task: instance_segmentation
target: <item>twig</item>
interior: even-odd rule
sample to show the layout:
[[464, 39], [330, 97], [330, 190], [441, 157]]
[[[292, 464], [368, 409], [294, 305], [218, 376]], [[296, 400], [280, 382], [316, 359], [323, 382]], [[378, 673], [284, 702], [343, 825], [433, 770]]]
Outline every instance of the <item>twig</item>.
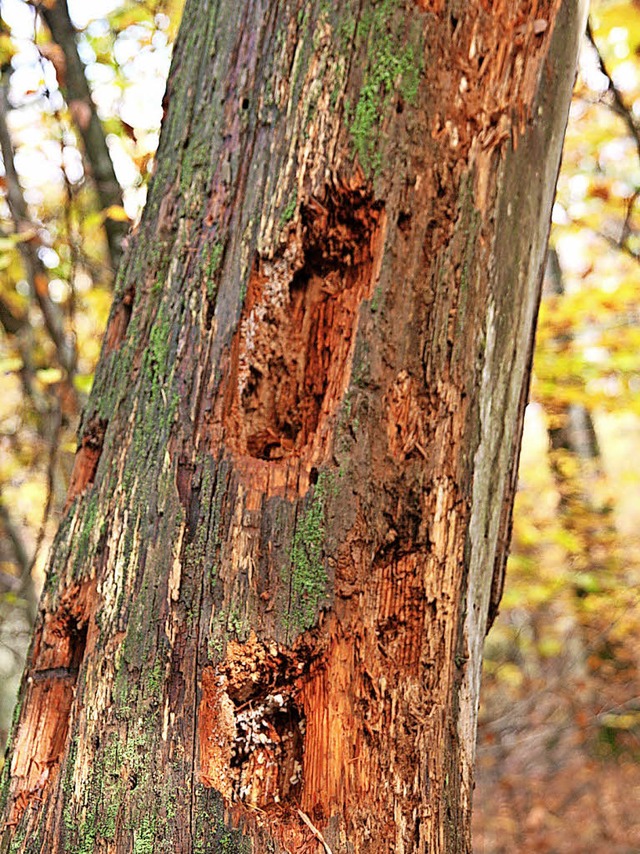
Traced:
[[[44, 3], [39, 0], [30, 0], [30, 4], [36, 9], [48, 28], [55, 43], [62, 49], [65, 59], [65, 80], [58, 80], [61, 89], [66, 90], [66, 99], [83, 144], [89, 173], [94, 181], [101, 209], [105, 210], [113, 206], [123, 207], [122, 191], [116, 176], [103, 129], [94, 104], [76, 42], [76, 31], [70, 17], [66, 0], [59, 0], [55, 3]], [[113, 271], [117, 271], [122, 253], [122, 241], [128, 229], [128, 223], [106, 217], [104, 224]]]
[[[19, 246], [32, 295], [41, 310], [47, 331], [55, 346], [59, 364], [65, 369], [70, 381], [75, 371], [76, 363], [76, 352], [74, 343], [66, 336], [61, 312], [48, 295], [48, 275], [32, 241], [28, 240], [21, 240]], [[6, 119], [9, 108], [7, 85], [4, 81], [0, 85], [0, 146], [4, 163], [7, 194], [6, 198], [17, 233], [21, 233], [30, 223], [27, 206], [23, 196], [14, 162], [13, 147]]]
[[19, 593], [25, 598], [30, 621], [34, 623], [37, 609], [37, 602], [31, 574], [31, 568], [32, 564], [29, 558], [26, 547], [18, 528], [14, 524], [8, 509], [0, 496], [0, 520], [13, 549], [14, 555], [19, 571]]
[[640, 263], [640, 255], [633, 250], [626, 241], [622, 242], [614, 237], [593, 227], [579, 218], [571, 218], [572, 224], [576, 225], [583, 229], [590, 231], [597, 237], [606, 242], [611, 246], [616, 249], [623, 252], [636, 262]]
[[[596, 54], [600, 72], [604, 75], [608, 82], [608, 90], [613, 98], [613, 103], [609, 105], [614, 112], [622, 118], [625, 123], [630, 136], [634, 139], [637, 154], [640, 161], [640, 129], [634, 120], [631, 108], [626, 105], [621, 92], [615, 83], [611, 74], [607, 68], [603, 57], [596, 43], [591, 26], [590, 21], [587, 21], [587, 37]], [[620, 238], [617, 244], [619, 248], [627, 252], [637, 260], [638, 256], [628, 247], [627, 242], [631, 232], [630, 222], [637, 201], [640, 194], [640, 190], [636, 190], [628, 201], [626, 214]], [[607, 239], [606, 235], [602, 235]]]
[[315, 826], [310, 819], [302, 810], [298, 809], [298, 814], [303, 821], [309, 828], [319, 842], [324, 846], [325, 854], [333, 854], [328, 844], [319, 830]]
[[621, 93], [608, 70], [594, 38], [589, 20], [587, 26], [587, 37], [589, 41], [596, 53], [599, 69], [608, 81], [610, 91], [613, 97], [613, 103], [610, 107], [624, 120], [630, 135], [634, 139], [639, 159], [640, 157], [640, 130], [633, 119], [631, 111], [626, 105]]
[[52, 507], [55, 488], [55, 470], [62, 423], [62, 414], [60, 402], [57, 398], [53, 416], [53, 423], [50, 437], [48, 437], [49, 452], [47, 466], [47, 493], [41, 521], [37, 536], [33, 555], [30, 566], [29, 576], [35, 565], [46, 534], [46, 530]]

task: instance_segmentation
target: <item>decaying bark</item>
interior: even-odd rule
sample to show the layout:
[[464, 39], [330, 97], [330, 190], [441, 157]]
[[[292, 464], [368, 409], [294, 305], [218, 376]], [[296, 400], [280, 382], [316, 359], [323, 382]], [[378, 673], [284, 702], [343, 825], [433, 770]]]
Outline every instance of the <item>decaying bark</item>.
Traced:
[[573, 0], [463, 0], [221, 3], [188, 1], [168, 86], [168, 109], [152, 192], [138, 236], [125, 260], [80, 443], [66, 515], [55, 544], [6, 767], [3, 851], [206, 851], [467, 852], [482, 638], [499, 602], [534, 326], [551, 203], [585, 8]]

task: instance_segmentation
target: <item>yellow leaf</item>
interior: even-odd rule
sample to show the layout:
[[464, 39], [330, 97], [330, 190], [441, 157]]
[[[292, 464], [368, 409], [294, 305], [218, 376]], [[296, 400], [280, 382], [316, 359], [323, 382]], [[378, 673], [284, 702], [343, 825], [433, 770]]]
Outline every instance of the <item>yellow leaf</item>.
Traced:
[[112, 205], [104, 210], [104, 217], [117, 221], [128, 222], [129, 218], [126, 212], [122, 206], [116, 205]]
[[57, 368], [50, 368], [46, 369], [37, 370], [37, 379], [44, 385], [51, 385], [60, 382], [62, 378], [62, 371]]
[[0, 373], [12, 373], [20, 370], [23, 366], [23, 362], [21, 358], [17, 357], [8, 357], [0, 360]]

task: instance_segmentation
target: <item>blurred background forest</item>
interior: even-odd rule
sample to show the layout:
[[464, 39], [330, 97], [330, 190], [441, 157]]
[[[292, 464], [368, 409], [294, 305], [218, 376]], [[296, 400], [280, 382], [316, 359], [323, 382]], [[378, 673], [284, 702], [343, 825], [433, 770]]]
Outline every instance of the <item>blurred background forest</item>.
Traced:
[[[487, 640], [479, 736], [474, 839], [475, 854], [521, 852], [629, 854], [640, 851], [640, 322], [640, 1], [592, 0], [558, 185], [516, 503], [513, 544], [501, 613]], [[6, 738], [50, 544], [61, 514], [76, 445], [76, 429], [97, 361], [123, 238], [141, 213], [158, 139], [165, 79], [183, 0], [32, 0], [2, 0], [0, 24], [0, 141], [3, 167], [0, 179], [0, 746]]]

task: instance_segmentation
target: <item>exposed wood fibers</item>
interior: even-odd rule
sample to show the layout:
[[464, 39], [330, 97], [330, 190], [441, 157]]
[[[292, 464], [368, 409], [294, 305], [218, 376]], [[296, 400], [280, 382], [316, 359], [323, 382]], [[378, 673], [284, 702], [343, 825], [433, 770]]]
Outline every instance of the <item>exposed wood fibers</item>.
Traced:
[[[360, 806], [378, 813], [371, 826], [379, 828], [383, 814], [396, 826], [399, 851], [410, 837], [420, 851], [428, 844], [420, 829], [419, 804], [444, 811], [445, 750], [425, 758], [423, 745], [446, 742], [454, 680], [463, 547], [469, 509], [459, 494], [457, 475], [445, 466], [466, 419], [466, 406], [452, 384], [428, 401], [408, 371], [399, 371], [386, 396], [388, 449], [395, 463], [416, 459], [438, 474], [424, 495], [420, 515], [429, 521], [430, 547], [403, 553], [396, 532], [372, 563], [364, 552], [352, 566], [357, 547], [343, 544], [335, 576], [336, 607], [288, 650], [270, 651], [253, 636], [245, 647], [229, 645], [226, 660], [204, 675], [199, 735], [202, 781], [220, 790], [235, 816], [263, 825], [291, 851], [322, 842], [317, 833], [337, 813], [355, 833], [366, 835], [369, 820]], [[349, 194], [342, 190], [301, 205], [301, 220], [280, 258], [256, 259], [231, 354], [230, 380], [225, 390], [222, 443], [233, 450], [237, 466], [258, 477], [256, 508], [265, 493], [295, 485], [303, 492], [309, 483], [299, 474], [326, 459], [334, 414], [348, 384], [359, 304], [372, 294], [382, 254], [384, 213], [362, 189]], [[468, 4], [459, 21], [452, 19], [454, 76], [438, 78], [449, 90], [438, 102], [448, 105], [432, 132], [445, 154], [435, 206], [435, 218], [454, 227], [459, 164], [476, 163], [476, 202], [481, 211], [489, 204], [487, 178], [494, 153], [524, 130], [539, 81], [539, 61], [559, 0], [519, 1]], [[287, 789], [281, 777], [254, 771], [269, 762], [262, 746], [247, 750], [234, 769], [232, 759], [248, 674], [236, 665], [245, 658], [262, 690], [276, 691], [295, 712], [301, 780]], [[452, 293], [447, 339], [455, 341], [456, 299]], [[434, 251], [448, 242], [446, 230], [432, 232]], [[410, 767], [416, 768], [413, 786], [396, 789]], [[441, 13], [443, 3], [424, 1], [423, 9]], [[423, 827], [438, 826], [440, 819], [423, 815]], [[415, 829], [402, 826], [411, 813], [418, 815]], [[389, 780], [389, 791], [379, 785], [380, 779]], [[438, 671], [435, 662], [449, 663]]]
[[[504, 145], [510, 141], [515, 148], [531, 117], [531, 110], [540, 81], [540, 64], [544, 57], [561, 0], [479, 0], [467, 4], [457, 17], [451, 16], [452, 34], [447, 50], [440, 55], [432, 86], [442, 91], [436, 98], [437, 103], [447, 106], [436, 115], [432, 131], [433, 140], [444, 143], [434, 182], [440, 187], [437, 208], [445, 213], [451, 204], [450, 193], [456, 194], [457, 181], [452, 177], [458, 173], [461, 164], [472, 166], [475, 177], [475, 205], [481, 213], [490, 208], [489, 187], [493, 157], [504, 150]], [[436, 0], [426, 0], [420, 6], [428, 11], [443, 13], [442, 5]], [[435, 232], [434, 250], [444, 245], [450, 236], [444, 232]], [[448, 219], [453, 227], [453, 217], [437, 217], [439, 222]]]
[[96, 472], [102, 451], [107, 422], [95, 417], [88, 425], [83, 435], [75, 457], [66, 499], [64, 507], [65, 512], [70, 507], [74, 500], [93, 484]]
[[312, 198], [300, 206], [300, 217], [282, 253], [276, 259], [256, 259], [249, 281], [242, 316], [231, 348], [230, 365], [221, 396], [223, 410], [219, 429], [213, 428], [214, 437], [234, 452], [239, 468], [265, 485], [268, 494], [281, 493], [291, 487], [304, 493], [309, 485], [308, 473], [327, 458], [333, 433], [334, 417], [349, 382], [360, 303], [371, 296], [377, 279], [384, 237], [384, 210], [362, 186], [355, 189], [339, 185], [327, 189], [324, 198]]
[[[445, 639], [437, 636], [445, 624], [447, 603], [437, 604], [439, 593], [430, 589], [427, 577], [434, 559], [421, 552], [398, 556], [391, 553], [376, 560], [366, 589], [327, 616], [323, 626], [301, 637], [292, 649], [269, 648], [252, 634], [246, 644], [230, 643], [223, 663], [204, 672], [199, 720], [201, 782], [220, 791], [236, 816], [265, 827], [291, 851], [304, 850], [299, 845], [315, 837], [308, 823], [300, 822], [299, 809], [316, 825], [323, 827], [335, 811], [354, 816], [365, 796], [370, 797], [381, 774], [398, 770], [408, 762], [420, 763], [414, 734], [408, 740], [393, 727], [398, 708], [409, 705], [417, 730], [438, 723], [439, 712], [430, 723], [430, 708], [443, 709], [451, 686], [450, 675], [431, 673]], [[234, 744], [244, 736], [237, 723], [246, 707], [267, 708], [264, 691], [295, 712], [288, 725], [298, 739], [289, 761], [273, 762], [275, 732], [268, 724], [262, 729], [265, 740], [243, 754], [241, 766], [233, 768]], [[421, 699], [423, 682], [429, 681], [430, 697], [427, 706]], [[388, 809], [383, 792], [379, 809]], [[250, 697], [259, 689], [262, 697]], [[271, 760], [273, 773], [266, 773]]]
[[425, 416], [428, 410], [426, 401], [421, 400], [416, 390], [416, 383], [406, 370], [402, 370], [398, 375], [388, 397], [388, 415], [387, 424], [389, 448], [395, 459], [402, 460], [409, 458], [417, 453], [427, 459], [426, 420]]

